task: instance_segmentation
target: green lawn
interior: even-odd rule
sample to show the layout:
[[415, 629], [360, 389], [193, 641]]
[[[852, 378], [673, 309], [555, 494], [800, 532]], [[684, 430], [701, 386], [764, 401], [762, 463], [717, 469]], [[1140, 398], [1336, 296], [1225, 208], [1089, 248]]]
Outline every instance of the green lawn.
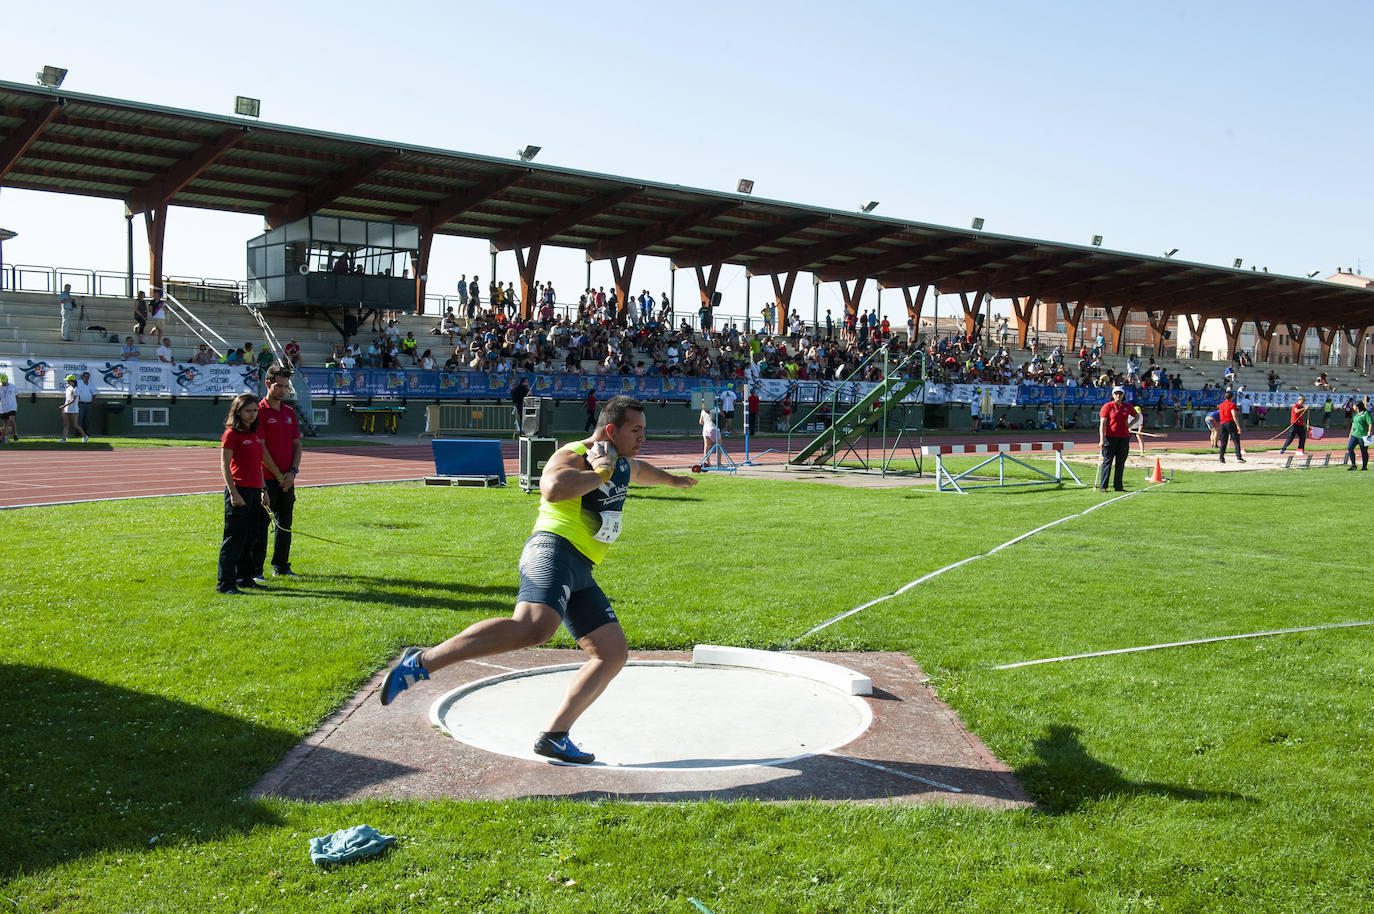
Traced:
[[[723, 912], [1008, 911], [1357, 911], [1371, 891], [1373, 627], [1338, 629], [996, 671], [997, 663], [1193, 638], [1372, 618], [1360, 558], [1370, 474], [1330, 472], [1191, 474], [1057, 526], [828, 627], [798, 647], [906, 651], [929, 673], [939, 694], [1018, 776], [1039, 807], [1015, 812], [953, 808], [751, 803], [399, 802], [312, 804], [245, 800], [246, 790], [405, 644], [436, 642], [473, 620], [510, 610], [516, 563], [536, 502], [519, 493], [386, 484], [303, 491], [296, 528], [356, 545], [350, 549], [298, 539], [294, 559], [306, 576], [234, 601], [213, 594], [221, 499], [203, 496], [13, 510], [2, 514], [7, 572], [0, 584], [0, 765], [5, 849], [0, 852], [0, 892], [17, 911], [696, 911], [688, 897]], [[1013, 489], [962, 496], [735, 479], [713, 474], [692, 490], [635, 490], [624, 536], [598, 574], [636, 648], [686, 648], [699, 641], [783, 649], [815, 624], [943, 566], [1102, 501], [1088, 489]], [[308, 863], [308, 837], [364, 821], [402, 841], [382, 858], [329, 872]]]

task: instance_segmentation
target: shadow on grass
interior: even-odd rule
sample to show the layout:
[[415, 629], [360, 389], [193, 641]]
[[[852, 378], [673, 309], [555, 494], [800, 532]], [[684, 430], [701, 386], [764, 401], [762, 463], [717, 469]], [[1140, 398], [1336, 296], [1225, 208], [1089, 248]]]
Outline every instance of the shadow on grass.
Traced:
[[1017, 769], [1016, 778], [1037, 800], [1041, 810], [1056, 815], [1074, 813], [1088, 802], [1109, 797], [1128, 797], [1142, 795], [1159, 796], [1181, 801], [1200, 802], [1218, 799], [1253, 802], [1252, 798], [1234, 792], [1198, 789], [1163, 783], [1127, 780], [1117, 769], [1092, 757], [1079, 740], [1077, 728], [1065, 725], [1052, 725], [1044, 736], [1035, 741], [1034, 749], [1040, 761]]
[[96, 852], [146, 849], [151, 841], [200, 840], [277, 823], [274, 813], [258, 803], [236, 801], [258, 776], [297, 741], [295, 735], [255, 725], [230, 716], [157, 696], [136, 692], [57, 669], [20, 665], [0, 665], [5, 688], [0, 694], [0, 716], [4, 721], [0, 765], [6, 772], [6, 852], [0, 855], [0, 878], [42, 869]]
[[515, 606], [517, 589], [510, 586], [473, 586], [457, 581], [342, 574], [312, 574], [302, 580], [305, 585], [289, 589], [253, 592], [274, 599], [322, 598], [359, 603], [380, 603], [398, 607], [443, 609], [478, 612], [509, 611]]

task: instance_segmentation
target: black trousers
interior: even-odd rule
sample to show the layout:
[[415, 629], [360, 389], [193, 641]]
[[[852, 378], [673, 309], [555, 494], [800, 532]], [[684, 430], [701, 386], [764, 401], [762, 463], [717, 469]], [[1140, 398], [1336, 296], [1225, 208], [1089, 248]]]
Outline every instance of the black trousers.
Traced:
[[1097, 487], [1101, 489], [1107, 489], [1109, 476], [1113, 476], [1113, 487], [1118, 490], [1124, 489], [1124, 471], [1129, 452], [1131, 439], [1127, 437], [1114, 437], [1106, 436], [1101, 449], [1102, 456]]
[[[284, 490], [276, 480], [265, 480], [265, 486], [272, 514], [276, 516], [278, 524], [274, 539], [271, 564], [273, 570], [290, 568], [291, 529], [293, 525], [293, 512], [296, 495], [295, 488]], [[271, 518], [266, 511], [259, 510], [259, 528], [252, 558], [255, 576], [263, 576], [267, 551], [268, 529]]]
[[217, 584], [218, 589], [225, 590], [236, 586], [238, 582], [252, 579], [255, 575], [254, 556], [260, 528], [259, 515], [265, 515], [261, 505], [261, 489], [256, 488], [238, 487], [238, 491], [245, 502], [242, 506], [233, 506], [227, 488], [224, 494], [225, 507], [224, 530], [218, 563]]
[[1297, 442], [1297, 449], [1301, 451], [1305, 449], [1307, 434], [1307, 429], [1305, 423], [1291, 425], [1287, 436], [1284, 443], [1279, 450], [1281, 454], [1296, 438]]
[[1242, 458], [1240, 439], [1240, 431], [1236, 420], [1221, 423], [1218, 430], [1219, 450], [1220, 457], [1224, 460], [1228, 444], [1228, 438], [1234, 442], [1235, 457]]

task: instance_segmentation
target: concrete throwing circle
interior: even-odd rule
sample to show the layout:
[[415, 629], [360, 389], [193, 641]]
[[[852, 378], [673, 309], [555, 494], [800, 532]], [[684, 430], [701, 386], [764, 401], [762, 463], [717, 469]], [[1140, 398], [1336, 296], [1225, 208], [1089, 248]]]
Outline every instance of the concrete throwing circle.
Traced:
[[[578, 745], [597, 756], [595, 765], [642, 770], [702, 770], [778, 764], [815, 755], [843, 746], [864, 733], [873, 717], [865, 700], [814, 678], [748, 666], [723, 666], [675, 662], [631, 661], [576, 724], [571, 734]], [[430, 721], [454, 738], [484, 751], [547, 763], [531, 749], [535, 738], [555, 712], [578, 665], [551, 666], [499, 675], [470, 683], [441, 696], [431, 708]]]

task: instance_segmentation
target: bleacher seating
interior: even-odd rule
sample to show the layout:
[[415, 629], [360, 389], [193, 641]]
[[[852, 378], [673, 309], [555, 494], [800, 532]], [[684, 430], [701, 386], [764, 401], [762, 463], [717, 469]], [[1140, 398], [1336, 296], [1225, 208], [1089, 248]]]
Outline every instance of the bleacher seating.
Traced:
[[[85, 319], [77, 321], [71, 342], [61, 341], [56, 294], [6, 291], [0, 294], [0, 356], [59, 355], [80, 358], [118, 360], [125, 337], [133, 334], [132, 301], [121, 297], [76, 296], [85, 307]], [[309, 317], [303, 311], [279, 309], [265, 312], [268, 322], [283, 345], [293, 338], [299, 343], [305, 366], [322, 366], [341, 337], [338, 331], [323, 316]], [[262, 331], [246, 308], [235, 304], [202, 302], [188, 305], [196, 316], [236, 347], [251, 341], [256, 349], [262, 346]], [[440, 349], [443, 343], [429, 333], [439, 319], [431, 315], [401, 314], [397, 321], [402, 334], [413, 330], [421, 352], [426, 348]], [[172, 314], [165, 320], [167, 337], [172, 340], [175, 358], [189, 361], [200, 340]], [[142, 360], [156, 360], [157, 339], [147, 333], [140, 347]], [[365, 345], [372, 337], [369, 322], [354, 339]], [[104, 327], [103, 332], [91, 331], [88, 327]]]

